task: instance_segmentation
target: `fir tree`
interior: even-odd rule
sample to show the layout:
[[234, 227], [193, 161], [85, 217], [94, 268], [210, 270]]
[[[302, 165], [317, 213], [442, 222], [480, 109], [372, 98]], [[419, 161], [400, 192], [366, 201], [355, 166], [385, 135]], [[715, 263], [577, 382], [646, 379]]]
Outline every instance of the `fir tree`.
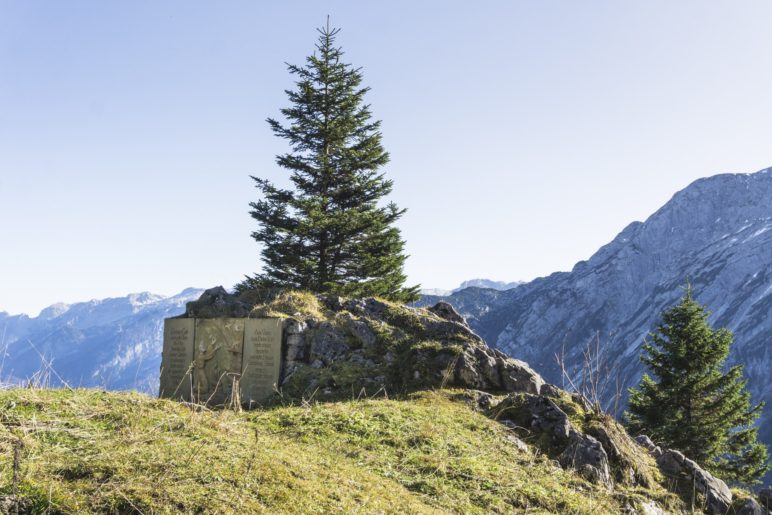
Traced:
[[406, 257], [400, 231], [394, 224], [405, 213], [392, 202], [380, 206], [382, 200], [392, 191], [393, 183], [380, 171], [390, 158], [381, 143], [380, 122], [371, 119], [370, 106], [363, 101], [369, 87], [362, 87], [362, 70], [342, 62], [343, 52], [333, 43], [340, 29], [331, 29], [328, 25], [318, 30], [320, 34], [315, 53], [307, 58], [304, 66], [287, 65], [289, 72], [296, 77], [295, 90], [286, 90], [291, 106], [280, 110], [287, 123], [268, 118], [268, 123], [274, 134], [289, 141], [292, 151], [276, 157], [278, 165], [289, 171], [293, 189], [278, 188], [265, 179], [253, 177], [263, 198], [251, 204], [251, 215], [260, 225], [252, 235], [262, 246], [263, 271], [239, 284], [236, 289], [243, 290], [258, 287], [291, 288], [351, 296], [380, 296], [388, 299], [406, 302], [418, 299], [418, 286], [406, 287], [403, 267]]
[[629, 429], [633, 434], [647, 434], [655, 441], [667, 447], [681, 450], [688, 457], [723, 479], [747, 483], [756, 483], [768, 471], [767, 448], [757, 441], [757, 428], [753, 426], [762, 409], [763, 402], [752, 407], [741, 364], [724, 371], [734, 335], [726, 328], [715, 330], [709, 325], [707, 309], [694, 300], [691, 287], [687, 285], [686, 292], [679, 304], [664, 312], [656, 333], [651, 335], [653, 341], [644, 343], [641, 359], [654, 377], [645, 372], [638, 388], [630, 389], [629, 410], [624, 416]]

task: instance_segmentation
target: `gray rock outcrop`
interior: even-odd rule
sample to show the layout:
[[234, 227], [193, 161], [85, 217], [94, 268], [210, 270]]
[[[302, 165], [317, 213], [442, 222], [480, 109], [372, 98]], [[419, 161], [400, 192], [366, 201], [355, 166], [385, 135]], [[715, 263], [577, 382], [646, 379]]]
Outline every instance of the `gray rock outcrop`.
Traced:
[[600, 442], [591, 436], [579, 432], [575, 430], [571, 430], [569, 436], [569, 443], [559, 457], [561, 465], [577, 470], [580, 474], [594, 482], [601, 483], [608, 486], [612, 486], [608, 456], [603, 446]]
[[769, 512], [764, 508], [754, 499], [750, 498], [745, 501], [737, 512], [736, 511], [737, 515], [768, 515]]
[[228, 293], [221, 285], [204, 291], [198, 299], [187, 303], [185, 317], [194, 318], [217, 318], [224, 317], [243, 318], [248, 317], [252, 309], [252, 306], [242, 301], [235, 295]]
[[684, 479], [698, 492], [704, 495], [706, 500], [706, 512], [713, 514], [722, 514], [727, 513], [731, 505], [733, 496], [726, 483], [712, 475], [703, 469], [692, 460], [686, 457], [679, 451], [668, 449], [655, 459], [661, 471], [668, 476], [679, 479]]

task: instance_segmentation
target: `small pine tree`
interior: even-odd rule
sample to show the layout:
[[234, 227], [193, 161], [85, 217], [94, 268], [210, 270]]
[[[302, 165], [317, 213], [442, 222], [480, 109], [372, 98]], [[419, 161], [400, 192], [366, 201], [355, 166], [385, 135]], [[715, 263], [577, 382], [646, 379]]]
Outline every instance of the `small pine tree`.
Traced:
[[664, 312], [656, 334], [652, 334], [652, 343], [644, 343], [641, 359], [653, 375], [645, 373], [638, 388], [630, 389], [629, 411], [625, 413], [625, 422], [632, 434], [646, 434], [664, 446], [681, 450], [684, 454], [723, 479], [747, 483], [757, 483], [769, 468], [766, 447], [757, 441], [757, 428], [753, 426], [762, 409], [763, 402], [752, 407], [741, 365], [736, 365], [723, 372], [733, 339], [732, 333], [727, 329], [713, 330], [709, 324], [706, 308], [693, 299], [691, 287], [687, 285], [686, 292], [679, 304]]
[[360, 86], [363, 78], [360, 70], [342, 62], [343, 52], [333, 44], [340, 29], [331, 29], [328, 25], [318, 30], [320, 34], [315, 53], [307, 58], [305, 66], [288, 65], [288, 71], [297, 77], [295, 90], [286, 90], [291, 106], [280, 111], [289, 123], [285, 125], [274, 119], [267, 120], [275, 135], [289, 141], [292, 152], [277, 156], [277, 165], [289, 170], [294, 189], [279, 189], [264, 179], [253, 177], [264, 198], [251, 204], [251, 215], [261, 226], [251, 236], [264, 246], [261, 252], [264, 265], [262, 273], [246, 279], [236, 288], [241, 291], [258, 287], [303, 289], [315, 292], [355, 296], [379, 296], [393, 300], [406, 302], [418, 299], [418, 286], [406, 287], [403, 267], [406, 257], [400, 231], [393, 225], [405, 213], [392, 202], [380, 207], [379, 202], [392, 191], [393, 183], [379, 171], [390, 159], [381, 144], [380, 121], [372, 121], [369, 105], [362, 103], [369, 88]]

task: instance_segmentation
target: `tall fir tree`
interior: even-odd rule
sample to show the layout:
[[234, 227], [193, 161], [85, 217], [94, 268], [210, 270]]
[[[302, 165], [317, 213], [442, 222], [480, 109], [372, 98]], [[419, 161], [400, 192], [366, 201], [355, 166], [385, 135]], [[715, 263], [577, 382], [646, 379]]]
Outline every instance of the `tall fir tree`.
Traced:
[[715, 330], [709, 325], [707, 308], [694, 300], [691, 286], [687, 285], [685, 294], [679, 304], [664, 312], [656, 333], [651, 335], [652, 341], [644, 343], [641, 359], [654, 377], [645, 372], [639, 387], [630, 390], [629, 408], [625, 415], [626, 426], [634, 434], [646, 434], [662, 445], [680, 450], [687, 456], [723, 479], [751, 484], [757, 483], [769, 468], [767, 448], [757, 441], [757, 428], [753, 424], [762, 411], [763, 402], [752, 407], [741, 364], [724, 371], [734, 335], [726, 328]]
[[264, 198], [251, 204], [251, 215], [260, 225], [252, 235], [262, 246], [263, 272], [247, 278], [236, 289], [243, 290], [257, 287], [290, 288], [350, 296], [379, 296], [392, 300], [407, 302], [418, 299], [418, 286], [406, 287], [403, 268], [406, 257], [400, 231], [394, 224], [405, 213], [392, 202], [379, 205], [392, 190], [393, 184], [380, 170], [390, 159], [382, 145], [381, 122], [372, 120], [370, 106], [363, 101], [369, 87], [362, 87], [362, 70], [342, 62], [343, 51], [333, 43], [340, 29], [330, 29], [328, 20], [327, 26], [320, 29], [316, 52], [307, 58], [304, 66], [287, 65], [289, 72], [296, 77], [295, 90], [286, 90], [291, 106], [281, 110], [287, 124], [273, 119], [267, 120], [274, 134], [289, 141], [292, 151], [276, 157], [278, 165], [288, 170], [294, 189], [280, 189], [264, 179], [253, 177]]

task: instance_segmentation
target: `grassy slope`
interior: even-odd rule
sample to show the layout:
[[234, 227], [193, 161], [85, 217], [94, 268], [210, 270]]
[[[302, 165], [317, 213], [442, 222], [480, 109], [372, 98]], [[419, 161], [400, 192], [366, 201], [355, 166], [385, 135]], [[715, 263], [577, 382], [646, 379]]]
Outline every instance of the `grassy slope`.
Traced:
[[[405, 513], [460, 512], [502, 512], [615, 513], [639, 495], [633, 490], [611, 493], [551, 464], [547, 457], [519, 450], [505, 439], [509, 430], [451, 398], [451, 392], [423, 392], [402, 400], [359, 400], [243, 413], [196, 411], [177, 403], [129, 393], [109, 393], [92, 390], [53, 390], [19, 389], [0, 392], [0, 500], [14, 490], [13, 448], [20, 445], [16, 490], [28, 510], [55, 512], [126, 512], [159, 513], [176, 511], [235, 512], [394, 512]], [[662, 498], [667, 496], [660, 490], [639, 492], [649, 498]]]

